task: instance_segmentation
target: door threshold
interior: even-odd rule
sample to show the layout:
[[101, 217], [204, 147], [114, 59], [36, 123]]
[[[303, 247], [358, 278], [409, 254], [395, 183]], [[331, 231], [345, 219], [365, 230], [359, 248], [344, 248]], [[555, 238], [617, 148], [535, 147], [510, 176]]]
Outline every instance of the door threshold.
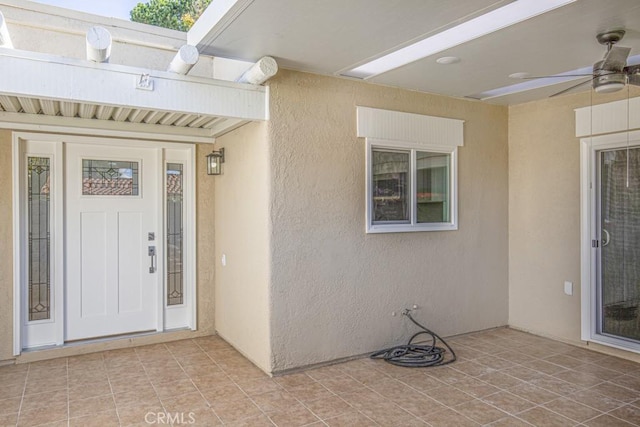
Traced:
[[125, 338], [131, 338], [140, 336], [144, 336], [154, 334], [159, 332], [156, 330], [146, 330], [144, 331], [132, 332], [95, 337], [78, 339], [74, 340], [65, 341], [63, 346], [71, 346], [81, 344], [100, 342], [108, 340], [118, 339]]
[[[102, 351], [116, 350], [171, 341], [181, 339], [185, 339], [192, 333], [197, 332], [189, 327], [170, 329], [162, 331], [147, 331], [86, 339], [82, 340], [68, 341], [61, 345], [48, 345], [44, 346], [27, 348], [23, 349], [21, 355], [17, 357], [22, 360], [23, 356], [29, 356], [23, 359], [35, 359], [26, 361], [30, 361], [49, 359], [57, 357], [66, 357]], [[45, 357], [39, 358], [37, 354], [41, 354]], [[163, 341], [163, 337], [170, 338]], [[50, 353], [50, 356], [45, 356], [46, 353]]]

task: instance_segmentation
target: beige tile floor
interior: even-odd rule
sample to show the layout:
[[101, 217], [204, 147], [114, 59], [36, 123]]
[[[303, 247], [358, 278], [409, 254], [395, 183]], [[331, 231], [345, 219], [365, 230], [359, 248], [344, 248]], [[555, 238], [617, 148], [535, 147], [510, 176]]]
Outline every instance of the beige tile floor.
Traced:
[[530, 426], [617, 426], [640, 425], [640, 365], [505, 328], [456, 337], [449, 340], [460, 360], [450, 366], [426, 369], [402, 368], [366, 358], [271, 379], [261, 372], [217, 336], [0, 368], [0, 426], [148, 426], [152, 425], [313, 426]]

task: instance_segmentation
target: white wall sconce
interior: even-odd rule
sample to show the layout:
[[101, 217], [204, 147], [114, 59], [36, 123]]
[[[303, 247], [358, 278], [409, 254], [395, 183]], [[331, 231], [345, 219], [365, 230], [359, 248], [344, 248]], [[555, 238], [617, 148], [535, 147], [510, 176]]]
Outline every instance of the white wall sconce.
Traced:
[[222, 171], [222, 164], [225, 160], [224, 155], [224, 148], [222, 148], [218, 151], [213, 151], [206, 156], [207, 162], [207, 175], [221, 175]]

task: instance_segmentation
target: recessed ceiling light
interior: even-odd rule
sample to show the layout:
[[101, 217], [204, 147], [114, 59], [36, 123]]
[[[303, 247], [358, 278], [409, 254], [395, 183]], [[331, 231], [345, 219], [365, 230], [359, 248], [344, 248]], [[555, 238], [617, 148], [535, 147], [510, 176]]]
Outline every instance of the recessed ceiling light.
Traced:
[[517, 73], [513, 73], [508, 76], [509, 78], [518, 79], [523, 79], [529, 77], [530, 77], [530, 73], [526, 72], [515, 72]]
[[444, 57], [440, 57], [435, 61], [439, 64], [448, 65], [458, 63], [462, 60], [458, 57], [454, 56], [446, 56]]
[[381, 57], [341, 73], [342, 75], [359, 78], [368, 78], [394, 69], [450, 48], [483, 36], [576, 1], [577, 0], [518, 0], [427, 38], [394, 51]]

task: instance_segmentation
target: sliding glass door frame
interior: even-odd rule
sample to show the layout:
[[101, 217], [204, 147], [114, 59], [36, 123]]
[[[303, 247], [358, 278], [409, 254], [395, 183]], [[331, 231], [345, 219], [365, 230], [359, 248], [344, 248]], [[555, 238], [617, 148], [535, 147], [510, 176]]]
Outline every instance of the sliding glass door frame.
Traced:
[[601, 213], [600, 209], [599, 170], [598, 163], [602, 152], [631, 147], [640, 147], [640, 132], [622, 133], [599, 136], [591, 138], [582, 138], [581, 143], [581, 289], [581, 336], [582, 340], [640, 353], [640, 341], [620, 337], [603, 332], [601, 298], [599, 283], [601, 274], [602, 238], [600, 225]]

